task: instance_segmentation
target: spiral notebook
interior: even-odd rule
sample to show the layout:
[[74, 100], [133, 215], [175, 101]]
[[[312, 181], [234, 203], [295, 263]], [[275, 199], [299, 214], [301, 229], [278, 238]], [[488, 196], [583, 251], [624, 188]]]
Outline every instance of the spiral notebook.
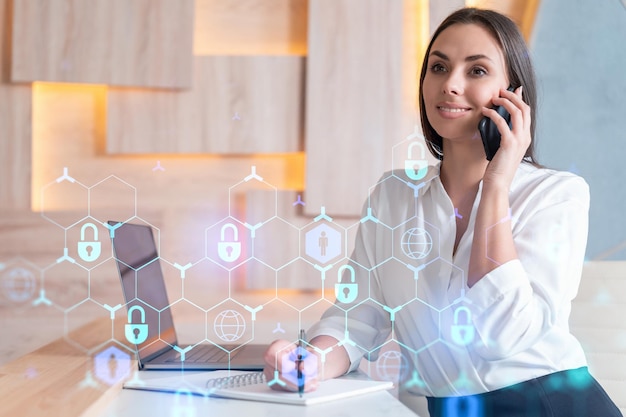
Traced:
[[270, 388], [265, 380], [262, 372], [215, 371], [207, 373], [187, 374], [161, 378], [153, 378], [145, 380], [132, 380], [125, 383], [123, 388], [153, 391], [179, 393], [236, 399], [299, 405], [309, 405], [333, 401], [373, 392], [387, 390], [393, 388], [393, 383], [388, 381], [378, 381], [348, 378], [342, 378], [332, 379], [320, 382], [318, 388], [314, 391], [304, 393], [301, 398], [298, 393], [279, 391]]

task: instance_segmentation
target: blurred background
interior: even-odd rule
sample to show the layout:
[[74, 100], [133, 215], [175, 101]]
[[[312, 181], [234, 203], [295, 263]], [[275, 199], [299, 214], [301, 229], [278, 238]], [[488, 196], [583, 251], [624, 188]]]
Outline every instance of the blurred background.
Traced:
[[[408, 145], [421, 137], [416, 99], [421, 58], [433, 30], [452, 11], [465, 5], [495, 9], [510, 16], [519, 26], [529, 44], [539, 80], [538, 146], [540, 163], [579, 174], [591, 185], [592, 202], [586, 272], [593, 280], [583, 280], [582, 300], [598, 316], [615, 303], [624, 306], [626, 243], [626, 225], [620, 212], [626, 197], [623, 172], [626, 102], [626, 5], [624, 0], [467, 0], [0, 0], [0, 327], [0, 365], [60, 336], [93, 319], [110, 315], [104, 307], [123, 303], [105, 220], [146, 222], [155, 227], [168, 288], [179, 316], [191, 318], [181, 328], [192, 336], [210, 307], [231, 296], [244, 305], [265, 307], [258, 320], [268, 340], [286, 301], [295, 318], [283, 328], [317, 318], [331, 297], [320, 286], [320, 271], [309, 262], [298, 261], [306, 232], [316, 216], [329, 215], [347, 243], [337, 257], [347, 257], [367, 194], [385, 170], [404, 167], [406, 159], [434, 160]], [[239, 239], [248, 253], [254, 237], [255, 260], [230, 269], [212, 261], [210, 249], [227, 221], [238, 225]], [[96, 264], [80, 261], [79, 242], [91, 239], [101, 242], [103, 256]], [[607, 318], [606, 336], [614, 349], [626, 349], [623, 325]], [[81, 231], [86, 222], [94, 224], [96, 230]]]

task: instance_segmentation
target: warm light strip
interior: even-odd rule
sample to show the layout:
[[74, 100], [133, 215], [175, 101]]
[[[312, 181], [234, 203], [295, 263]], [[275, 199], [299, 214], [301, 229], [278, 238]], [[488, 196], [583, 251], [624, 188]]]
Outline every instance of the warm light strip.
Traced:
[[[41, 193], [44, 186], [52, 181], [61, 174], [57, 168], [59, 164], [72, 162], [74, 150], [81, 145], [76, 143], [71, 136], [66, 138], [59, 144], [59, 136], [64, 135], [66, 131], [71, 131], [72, 124], [80, 123], [81, 119], [92, 118], [91, 123], [95, 135], [103, 135], [106, 124], [106, 97], [107, 85], [34, 82], [32, 86], [32, 149], [31, 210], [40, 211], [42, 207], [42, 198]], [[84, 99], [91, 100], [95, 103], [95, 114], [83, 115], [79, 110], [75, 113], [60, 112], [56, 104], [62, 102], [69, 94], [74, 96], [78, 93], [82, 95]]]
[[[103, 176], [112, 174], [133, 173], [135, 166], [142, 166], [147, 161], [160, 161], [165, 165], [180, 165], [182, 161], [190, 169], [206, 169], [207, 162], [233, 159], [250, 161], [250, 165], [265, 165], [281, 171], [272, 181], [272, 185], [285, 190], [303, 190], [306, 157], [304, 152], [275, 154], [227, 155], [205, 154], [166, 154], [110, 155], [106, 153], [106, 112], [108, 86], [102, 85], [72, 84], [35, 82], [33, 86], [32, 156], [31, 209], [35, 211], [42, 211], [42, 189], [61, 176], [63, 167], [70, 167], [74, 173], [90, 187], [94, 172]], [[62, 210], [74, 208], [70, 201], [49, 201], [45, 202], [47, 210]], [[91, 172], [86, 177], [80, 174], [86, 170]]]
[[522, 19], [521, 30], [527, 43], [529, 43], [531, 38], [532, 33], [534, 26], [535, 20], [539, 6], [540, 0], [526, 0], [526, 5], [523, 14]]
[[[418, 15], [417, 19], [419, 23], [418, 54], [419, 66], [423, 60], [430, 38], [429, 10], [429, 0], [418, 0]], [[418, 68], [418, 75], [420, 72], [422, 68]]]

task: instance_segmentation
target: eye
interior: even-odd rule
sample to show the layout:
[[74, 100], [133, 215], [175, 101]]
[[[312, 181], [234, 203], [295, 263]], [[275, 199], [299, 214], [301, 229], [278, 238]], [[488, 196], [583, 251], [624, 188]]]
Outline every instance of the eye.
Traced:
[[430, 66], [430, 70], [435, 73], [445, 72], [446, 70], [446, 69], [443, 65], [439, 63], [436, 63]]
[[485, 75], [487, 75], [487, 71], [484, 68], [480, 67], [473, 67], [470, 71], [471, 75], [481, 77]]

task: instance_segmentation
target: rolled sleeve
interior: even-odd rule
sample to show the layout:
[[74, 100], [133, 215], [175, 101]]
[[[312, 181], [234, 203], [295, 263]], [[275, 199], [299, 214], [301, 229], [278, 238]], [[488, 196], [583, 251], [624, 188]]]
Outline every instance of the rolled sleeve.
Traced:
[[567, 319], [571, 306], [571, 301], [576, 295], [581, 276], [587, 237], [588, 222], [589, 192], [586, 183], [577, 176], [553, 185], [550, 193], [545, 193], [525, 208], [526, 213], [517, 224], [513, 223], [513, 232], [518, 258], [499, 266], [487, 274], [471, 288], [467, 290], [467, 297], [473, 313], [473, 322], [481, 342], [477, 347], [477, 352], [486, 359], [495, 360], [514, 355], [528, 348], [552, 331], [567, 331]]
[[318, 336], [329, 336], [335, 338], [346, 351], [348, 355], [350, 363], [350, 366], [347, 372], [350, 372], [358, 369], [361, 360], [364, 354], [364, 351], [356, 346], [350, 339], [346, 337], [346, 323], [344, 317], [335, 316], [330, 317], [326, 317], [314, 324], [307, 333], [307, 338], [312, 339]]

